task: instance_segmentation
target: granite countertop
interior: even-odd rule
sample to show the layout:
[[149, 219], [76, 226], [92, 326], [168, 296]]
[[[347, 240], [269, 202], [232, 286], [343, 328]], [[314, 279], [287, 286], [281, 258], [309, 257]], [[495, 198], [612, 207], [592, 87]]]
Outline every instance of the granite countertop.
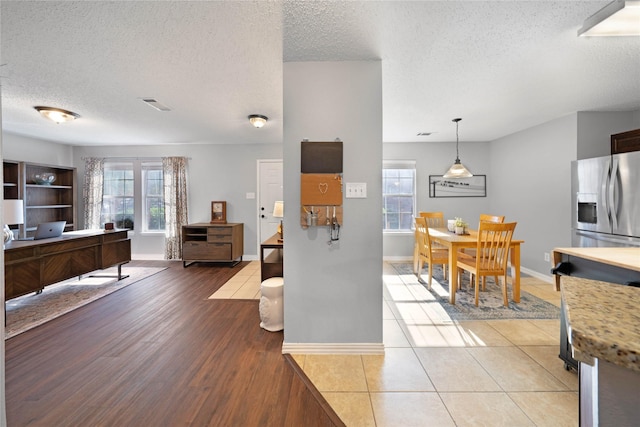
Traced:
[[569, 341], [573, 348], [574, 358], [590, 365], [594, 364], [593, 358], [601, 359], [631, 370], [640, 372], [640, 288], [620, 285], [568, 276], [562, 276], [561, 281], [562, 302], [566, 312], [566, 319]]

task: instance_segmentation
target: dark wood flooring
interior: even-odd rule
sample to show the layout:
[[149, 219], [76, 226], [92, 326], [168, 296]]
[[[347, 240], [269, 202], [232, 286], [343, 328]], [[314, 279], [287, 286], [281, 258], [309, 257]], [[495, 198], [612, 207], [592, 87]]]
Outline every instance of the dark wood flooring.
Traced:
[[8, 426], [243, 426], [284, 426], [327, 427], [344, 425], [291, 360], [280, 353], [284, 334], [268, 332], [259, 327], [258, 300], [207, 300], [209, 296], [242, 267], [244, 263], [233, 268], [208, 264], [196, 264], [184, 269], [181, 262], [133, 262], [129, 265], [168, 265], [168, 269], [6, 341], [6, 403]]

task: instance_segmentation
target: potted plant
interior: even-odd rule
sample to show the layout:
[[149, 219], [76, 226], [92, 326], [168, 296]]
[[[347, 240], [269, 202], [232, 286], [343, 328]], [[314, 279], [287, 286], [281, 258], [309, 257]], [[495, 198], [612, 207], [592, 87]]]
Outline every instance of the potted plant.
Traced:
[[461, 218], [457, 218], [456, 216], [455, 221], [455, 233], [459, 235], [464, 234], [465, 234], [467, 225], [469, 225]]

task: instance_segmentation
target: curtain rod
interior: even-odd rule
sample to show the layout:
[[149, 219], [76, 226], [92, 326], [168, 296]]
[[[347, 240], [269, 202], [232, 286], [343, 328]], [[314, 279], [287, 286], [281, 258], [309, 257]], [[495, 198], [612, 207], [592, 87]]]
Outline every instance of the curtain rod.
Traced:
[[106, 157], [94, 156], [92, 157], [81, 157], [81, 160], [86, 160], [89, 158], [102, 158], [105, 160], [131, 161], [135, 160], [146, 161], [156, 161], [160, 160], [164, 157], [182, 157], [188, 160], [192, 159], [191, 157], [179, 156], [168, 156], [146, 157]]

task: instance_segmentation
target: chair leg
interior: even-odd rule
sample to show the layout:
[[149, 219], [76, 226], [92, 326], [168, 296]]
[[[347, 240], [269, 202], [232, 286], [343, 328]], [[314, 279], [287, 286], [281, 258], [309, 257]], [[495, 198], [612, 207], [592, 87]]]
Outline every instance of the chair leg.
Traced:
[[475, 306], [477, 307], [479, 304], [479, 294], [480, 282], [479, 278], [476, 277], [474, 288], [475, 296]]
[[415, 273], [419, 281], [420, 279], [421, 281], [421, 272], [423, 265], [424, 261], [420, 258], [418, 258], [418, 262], [417, 269]]
[[427, 286], [428, 290], [431, 290], [432, 278], [432, 264], [430, 261], [428, 264], [428, 282]]
[[508, 302], [507, 285], [507, 278], [506, 274], [503, 278], [503, 287], [502, 285], [503, 301], [505, 306], [508, 306]]
[[418, 245], [416, 244], [414, 245], [413, 262], [413, 270], [414, 274], [417, 274], [418, 266], [419, 262]]

